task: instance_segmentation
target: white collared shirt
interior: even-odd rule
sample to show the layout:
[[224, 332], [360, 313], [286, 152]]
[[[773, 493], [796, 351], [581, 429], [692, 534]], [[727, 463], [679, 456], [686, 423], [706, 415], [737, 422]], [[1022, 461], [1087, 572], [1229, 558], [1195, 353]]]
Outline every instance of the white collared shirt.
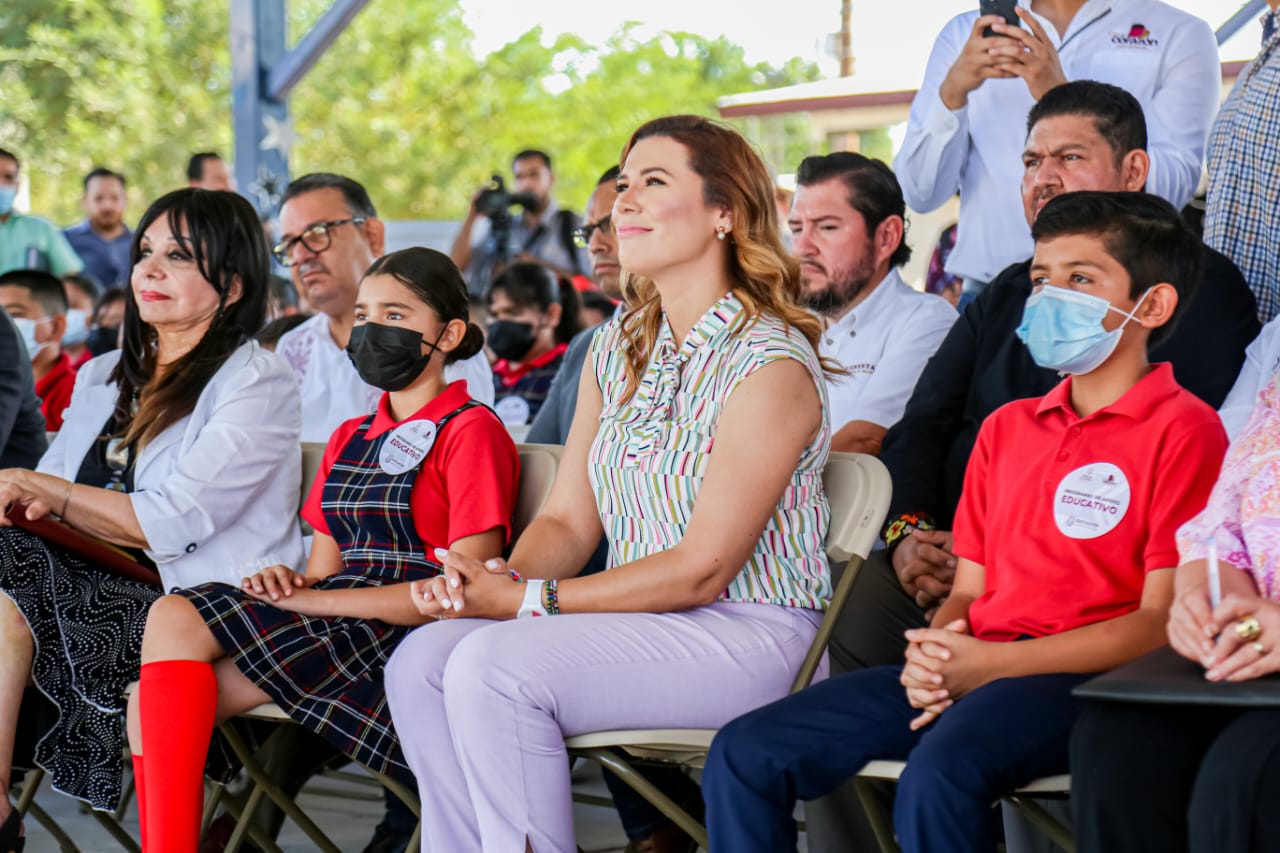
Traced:
[[[338, 346], [330, 333], [328, 315], [319, 313], [281, 337], [276, 350], [290, 365], [299, 379], [302, 403], [302, 442], [325, 442], [339, 425], [348, 419], [372, 412], [383, 392], [363, 383], [344, 349]], [[491, 407], [495, 398], [491, 367], [482, 351], [471, 358], [445, 366], [445, 381], [466, 380], [470, 397]]]
[[897, 270], [893, 268], [866, 298], [823, 332], [819, 348], [820, 355], [833, 360], [849, 371], [849, 375], [829, 377], [827, 381], [831, 423], [833, 434], [852, 420], [864, 420], [889, 429], [901, 418], [911, 393], [928, 360], [938, 348], [958, 316], [956, 310], [941, 297], [916, 291], [903, 282]]
[[[944, 26], [933, 47], [922, 85], [912, 104], [906, 137], [893, 165], [910, 208], [922, 212], [934, 211], [959, 191], [961, 199], [957, 242], [945, 268], [951, 273], [988, 282], [1009, 264], [1028, 258], [1034, 251], [1020, 196], [1027, 113], [1035, 103], [1023, 79], [989, 79], [969, 95], [967, 105], [953, 112], [942, 103], [938, 90], [966, 42], [979, 13], [975, 10], [957, 16]], [[1069, 80], [1093, 79], [1126, 88], [1141, 104], [1145, 114], [1151, 163], [1146, 190], [1165, 198], [1179, 208], [1189, 202], [1199, 181], [1208, 131], [1219, 104], [1221, 77], [1217, 45], [1207, 22], [1156, 0], [1088, 0], [1074, 16], [1063, 39], [1044, 17], [1035, 16], [1058, 50], [1063, 71]], [[1019, 4], [1029, 12], [1031, 0], [1019, 0]]]
[[1262, 391], [1267, 388], [1275, 374], [1280, 371], [1280, 316], [1265, 324], [1258, 336], [1247, 348], [1245, 361], [1235, 383], [1219, 410], [1220, 415], [1229, 438], [1234, 441], [1248, 423]]

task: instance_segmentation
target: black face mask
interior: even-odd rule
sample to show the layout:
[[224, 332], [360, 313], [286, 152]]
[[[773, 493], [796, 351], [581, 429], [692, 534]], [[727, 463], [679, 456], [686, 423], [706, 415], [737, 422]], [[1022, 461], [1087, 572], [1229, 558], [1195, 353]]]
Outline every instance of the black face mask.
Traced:
[[509, 361], [520, 362], [533, 347], [536, 340], [536, 332], [534, 324], [525, 322], [500, 320], [489, 323], [486, 343], [498, 357]]
[[391, 392], [402, 390], [418, 378], [430, 359], [433, 352], [422, 354], [421, 348], [424, 343], [433, 351], [443, 335], [443, 328], [435, 343], [428, 342], [412, 329], [369, 322], [354, 327], [346, 351], [361, 378], [366, 384]]
[[95, 326], [89, 329], [85, 342], [86, 349], [94, 356], [102, 355], [118, 348], [120, 327], [108, 326]]

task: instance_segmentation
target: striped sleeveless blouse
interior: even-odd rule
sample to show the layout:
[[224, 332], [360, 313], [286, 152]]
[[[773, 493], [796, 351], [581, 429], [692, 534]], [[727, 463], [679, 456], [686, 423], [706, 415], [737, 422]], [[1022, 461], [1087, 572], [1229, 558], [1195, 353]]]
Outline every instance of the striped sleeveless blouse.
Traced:
[[589, 455], [589, 476], [609, 546], [609, 567], [625, 564], [679, 544], [693, 511], [714, 443], [721, 411], [738, 384], [766, 364], [783, 359], [799, 360], [811, 372], [822, 403], [822, 424], [814, 441], [804, 450], [795, 471], [747, 564], [724, 592], [720, 601], [765, 603], [822, 610], [831, 599], [831, 582], [824, 546], [830, 515], [821, 477], [830, 446], [826, 385], [817, 356], [803, 336], [769, 314], [749, 324], [739, 300], [732, 292], [715, 303], [678, 346], [664, 318], [652, 356], [635, 395], [624, 403], [625, 361], [618, 317], [602, 326], [594, 337], [591, 356], [603, 395], [600, 425]]

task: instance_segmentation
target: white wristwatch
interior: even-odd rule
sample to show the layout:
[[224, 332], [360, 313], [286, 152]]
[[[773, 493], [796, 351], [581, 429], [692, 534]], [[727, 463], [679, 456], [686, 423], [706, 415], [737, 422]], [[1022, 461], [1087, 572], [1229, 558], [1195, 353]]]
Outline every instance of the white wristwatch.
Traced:
[[547, 612], [543, 604], [543, 589], [546, 582], [541, 579], [534, 579], [526, 581], [526, 589], [521, 606], [517, 614], [518, 619], [533, 617], [548, 616]]

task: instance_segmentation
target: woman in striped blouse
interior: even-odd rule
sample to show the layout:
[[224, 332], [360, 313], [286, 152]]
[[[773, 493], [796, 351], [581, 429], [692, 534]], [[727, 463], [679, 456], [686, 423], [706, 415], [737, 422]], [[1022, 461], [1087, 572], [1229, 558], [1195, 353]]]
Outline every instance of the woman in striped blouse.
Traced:
[[[597, 730], [644, 728], [712, 728], [785, 694], [830, 597], [830, 581], [823, 546], [830, 514], [820, 478], [830, 445], [823, 367], [815, 353], [819, 321], [798, 306], [801, 289], [797, 266], [781, 245], [769, 172], [749, 144], [734, 131], [700, 118], [676, 115], [642, 125], [625, 147], [613, 214], [629, 311], [596, 332], [559, 474], [545, 509], [521, 537], [509, 562], [478, 562], [440, 551], [448, 576], [413, 585], [414, 601], [425, 614], [447, 617], [411, 633], [389, 664], [386, 682], [393, 718], [423, 797], [424, 851], [575, 851], [565, 737]], [[609, 571], [575, 578], [603, 534], [610, 544]]]

